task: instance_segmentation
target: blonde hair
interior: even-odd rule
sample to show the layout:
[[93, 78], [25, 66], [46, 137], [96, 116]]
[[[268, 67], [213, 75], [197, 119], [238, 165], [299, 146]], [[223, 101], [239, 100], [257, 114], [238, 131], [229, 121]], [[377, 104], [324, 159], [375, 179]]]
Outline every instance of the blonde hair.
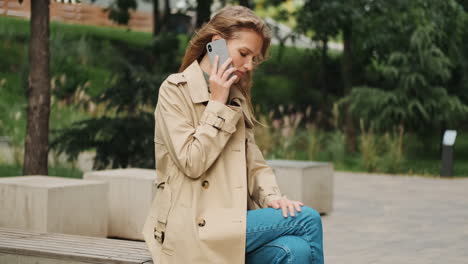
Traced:
[[[229, 6], [222, 9], [211, 18], [207, 23], [203, 24], [201, 28], [195, 32], [187, 47], [179, 72], [183, 71], [192, 63], [196, 60], [200, 61], [206, 53], [206, 43], [211, 42], [214, 35], [218, 35], [227, 40], [236, 38], [239, 31], [244, 30], [252, 30], [258, 34], [263, 40], [260, 54], [256, 66], [257, 66], [268, 57], [268, 52], [271, 41], [271, 32], [266, 23], [251, 10], [242, 6]], [[251, 98], [252, 79], [253, 75], [252, 70], [245, 73], [245, 77], [241, 79], [237, 85], [242, 94], [245, 96], [251, 115], [253, 122], [260, 123], [255, 119]]]

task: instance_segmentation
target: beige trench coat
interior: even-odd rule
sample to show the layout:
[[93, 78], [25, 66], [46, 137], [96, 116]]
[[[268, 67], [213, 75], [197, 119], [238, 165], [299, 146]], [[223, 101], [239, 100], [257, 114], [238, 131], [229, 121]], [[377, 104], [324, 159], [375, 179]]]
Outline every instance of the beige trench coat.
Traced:
[[251, 117], [245, 98], [235, 86], [232, 87], [227, 105], [209, 99], [208, 87], [199, 64], [196, 60], [183, 72], [170, 75], [161, 85], [155, 113], [155, 148], [157, 180], [157, 190], [142, 232], [155, 264], [241, 264], [245, 263], [246, 211], [265, 207], [268, 202], [282, 197], [272, 169], [267, 166], [261, 153], [254, 140]]

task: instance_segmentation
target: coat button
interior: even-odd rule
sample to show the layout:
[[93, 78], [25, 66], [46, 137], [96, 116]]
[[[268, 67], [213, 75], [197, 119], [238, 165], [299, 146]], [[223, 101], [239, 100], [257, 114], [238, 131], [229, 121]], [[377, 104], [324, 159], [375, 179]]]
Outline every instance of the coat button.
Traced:
[[202, 186], [204, 189], [208, 189], [209, 187], [209, 182], [206, 180], [202, 182]]
[[204, 219], [200, 219], [198, 223], [198, 226], [201, 227], [205, 226], [206, 222]]

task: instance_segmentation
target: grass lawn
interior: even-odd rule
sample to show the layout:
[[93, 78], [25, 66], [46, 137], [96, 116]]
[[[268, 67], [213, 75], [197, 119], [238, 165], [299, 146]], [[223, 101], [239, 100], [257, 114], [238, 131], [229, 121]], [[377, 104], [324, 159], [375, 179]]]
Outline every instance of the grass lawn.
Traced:
[[[50, 30], [52, 36], [53, 35], [59, 33], [64, 34], [72, 38], [78, 38], [84, 35], [91, 36], [97, 38], [125, 42], [132, 45], [143, 46], [147, 45], [152, 42], [152, 36], [150, 33], [133, 31], [120, 28], [106, 27], [99, 27], [75, 24], [62, 23], [52, 21]], [[29, 39], [29, 20], [4, 16], [0, 16], [0, 33], [1, 35], [23, 39]]]

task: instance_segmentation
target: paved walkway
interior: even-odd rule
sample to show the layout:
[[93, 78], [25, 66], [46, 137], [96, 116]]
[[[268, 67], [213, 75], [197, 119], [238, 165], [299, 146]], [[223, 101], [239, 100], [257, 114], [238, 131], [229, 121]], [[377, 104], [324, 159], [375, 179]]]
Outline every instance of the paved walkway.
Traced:
[[323, 216], [325, 263], [329, 264], [402, 263], [416, 264], [445, 263], [468, 263], [468, 179], [446, 179], [411, 176], [394, 176], [371, 174], [335, 172], [334, 199], [334, 209], [329, 215]]

